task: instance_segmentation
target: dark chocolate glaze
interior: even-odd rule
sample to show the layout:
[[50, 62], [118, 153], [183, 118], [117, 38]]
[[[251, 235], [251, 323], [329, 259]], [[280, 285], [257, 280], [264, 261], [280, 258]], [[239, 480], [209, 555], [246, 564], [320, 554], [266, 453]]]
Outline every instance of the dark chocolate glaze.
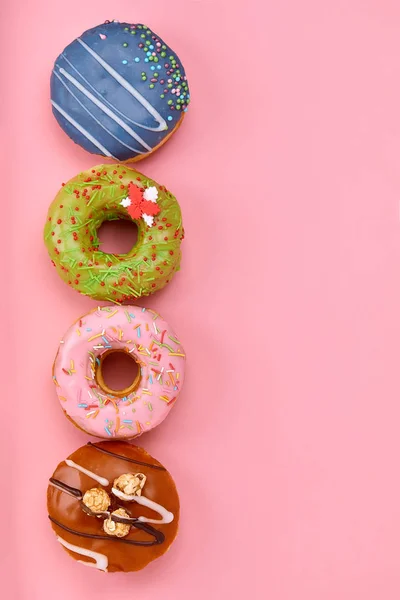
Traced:
[[83, 497], [82, 492], [78, 489], [68, 485], [59, 480], [54, 478], [50, 478], [49, 481], [60, 488], [66, 492], [69, 493], [74, 496], [78, 499], [80, 499]]
[[113, 456], [122, 460], [143, 466], [160, 470], [165, 471], [167, 470], [162, 466], [139, 461], [120, 455], [105, 449], [97, 446], [97, 445], [90, 442], [89, 441], [87, 445], [88, 445], [102, 452], [111, 456]]
[[141, 522], [138, 528], [136, 522], [134, 526], [153, 536], [155, 540], [143, 541], [145, 540], [137, 541], [135, 540], [110, 536], [100, 535], [76, 531], [64, 525], [49, 515], [50, 521], [62, 529], [74, 535], [86, 538], [109, 541], [115, 541], [137, 546], [151, 546], [159, 544], [163, 542], [165, 538], [164, 534], [156, 530], [152, 527]]

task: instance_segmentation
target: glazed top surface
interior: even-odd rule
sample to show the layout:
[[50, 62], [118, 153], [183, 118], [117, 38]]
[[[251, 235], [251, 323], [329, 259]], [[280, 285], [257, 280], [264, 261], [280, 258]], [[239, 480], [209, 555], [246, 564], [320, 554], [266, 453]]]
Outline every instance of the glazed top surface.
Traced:
[[[164, 187], [135, 170], [121, 164], [111, 165], [100, 165], [79, 174], [64, 184], [50, 206], [44, 230], [44, 238], [51, 258], [61, 278], [81, 293], [97, 299], [118, 302], [147, 295], [164, 287], [179, 268], [181, 253], [180, 246], [184, 234], [180, 207], [175, 197]], [[133, 220], [138, 226], [137, 242], [129, 253], [119, 255], [102, 252], [98, 235], [99, 228], [105, 220], [116, 220], [120, 218]], [[132, 183], [140, 196], [150, 189], [157, 194], [156, 203], [152, 203], [159, 212], [152, 219], [150, 226], [141, 212], [133, 216], [129, 212], [133, 205], [126, 207]]]
[[[67, 465], [65, 461], [61, 462], [53, 473], [52, 480], [59, 481], [84, 494], [88, 490], [94, 488], [103, 488], [112, 496], [111, 489], [114, 479], [125, 473], [142, 473], [147, 477], [142, 493], [148, 499], [161, 505], [173, 514], [173, 522], [152, 525], [161, 543], [155, 542], [155, 535], [132, 526], [128, 535], [122, 539], [105, 535], [103, 528], [104, 519], [84, 513], [79, 499], [49, 484], [47, 495], [48, 512], [55, 532], [65, 543], [105, 556], [108, 562], [107, 571], [132, 571], [141, 569], [154, 559], [165, 553], [176, 536], [179, 518], [179, 499], [173, 479], [166, 469], [143, 449], [124, 442], [115, 441], [84, 445], [67, 458], [74, 463], [109, 481], [109, 485], [103, 485], [78, 469]], [[133, 518], [141, 516], [156, 520], [160, 516], [152, 509], [134, 502], [129, 502], [113, 497], [114, 506], [125, 507]], [[67, 550], [75, 559], [85, 562], [94, 562], [78, 553]], [[144, 542], [149, 545], [139, 545]]]
[[51, 98], [54, 114], [60, 125], [72, 139], [90, 152], [121, 160], [125, 160], [144, 155], [154, 149], [177, 125], [182, 115], [187, 109], [190, 97], [185, 72], [178, 57], [168, 45], [145, 25], [113, 22], [106, 22], [85, 32], [65, 48], [55, 62], [51, 78]]
[[[179, 341], [166, 321], [151, 309], [123, 305], [119, 307], [113, 306], [98, 307], [80, 318], [70, 327], [61, 340], [53, 368], [53, 379], [62, 408], [65, 412], [80, 428], [97, 437], [132, 438], [160, 424], [168, 414], [183, 386], [185, 369], [185, 353]], [[128, 352], [140, 366], [140, 378], [137, 388], [123, 396], [109, 393], [99, 386], [96, 374], [102, 355], [113, 349]]]

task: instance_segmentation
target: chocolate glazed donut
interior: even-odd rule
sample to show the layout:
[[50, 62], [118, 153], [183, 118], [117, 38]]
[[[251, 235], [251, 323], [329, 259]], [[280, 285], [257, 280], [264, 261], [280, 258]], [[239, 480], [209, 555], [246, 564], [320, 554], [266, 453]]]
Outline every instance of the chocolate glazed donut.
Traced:
[[165, 468], [142, 449], [125, 442], [102, 442], [94, 444], [90, 443], [74, 452], [69, 458], [59, 464], [49, 482], [47, 497], [49, 519], [60, 543], [72, 557], [84, 564], [108, 572], [139, 570], [167, 551], [177, 534], [179, 517], [179, 500], [176, 488], [171, 476]]

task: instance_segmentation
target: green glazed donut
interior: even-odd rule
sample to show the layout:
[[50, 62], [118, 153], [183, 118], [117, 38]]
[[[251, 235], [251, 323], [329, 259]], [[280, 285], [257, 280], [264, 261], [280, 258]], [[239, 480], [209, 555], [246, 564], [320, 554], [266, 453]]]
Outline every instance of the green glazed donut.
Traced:
[[[53, 263], [62, 279], [81, 293], [96, 299], [119, 303], [126, 300], [148, 295], [164, 287], [179, 268], [181, 256], [180, 245], [184, 235], [180, 206], [172, 194], [153, 180], [123, 164], [101, 165], [80, 174], [64, 184], [49, 208], [44, 234], [45, 243]], [[120, 255], [105, 253], [99, 249], [98, 229], [105, 220], [132, 219], [138, 227], [137, 242], [129, 253]]]

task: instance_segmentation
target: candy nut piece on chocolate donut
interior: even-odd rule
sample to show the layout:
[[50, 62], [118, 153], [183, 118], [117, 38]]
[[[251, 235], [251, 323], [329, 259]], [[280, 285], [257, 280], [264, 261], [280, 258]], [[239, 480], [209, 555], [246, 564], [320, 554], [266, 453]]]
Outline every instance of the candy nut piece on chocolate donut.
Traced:
[[[179, 519], [179, 499], [175, 484], [169, 472], [143, 449], [126, 442], [116, 441], [102, 441], [88, 444], [78, 449], [58, 465], [49, 481], [47, 493], [48, 516], [59, 543], [70, 556], [82, 564], [106, 572], [126, 572], [140, 570], [167, 551], [177, 535]], [[115, 481], [130, 474], [136, 477], [139, 472], [143, 483], [140, 494], [125, 495], [113, 487]]]

